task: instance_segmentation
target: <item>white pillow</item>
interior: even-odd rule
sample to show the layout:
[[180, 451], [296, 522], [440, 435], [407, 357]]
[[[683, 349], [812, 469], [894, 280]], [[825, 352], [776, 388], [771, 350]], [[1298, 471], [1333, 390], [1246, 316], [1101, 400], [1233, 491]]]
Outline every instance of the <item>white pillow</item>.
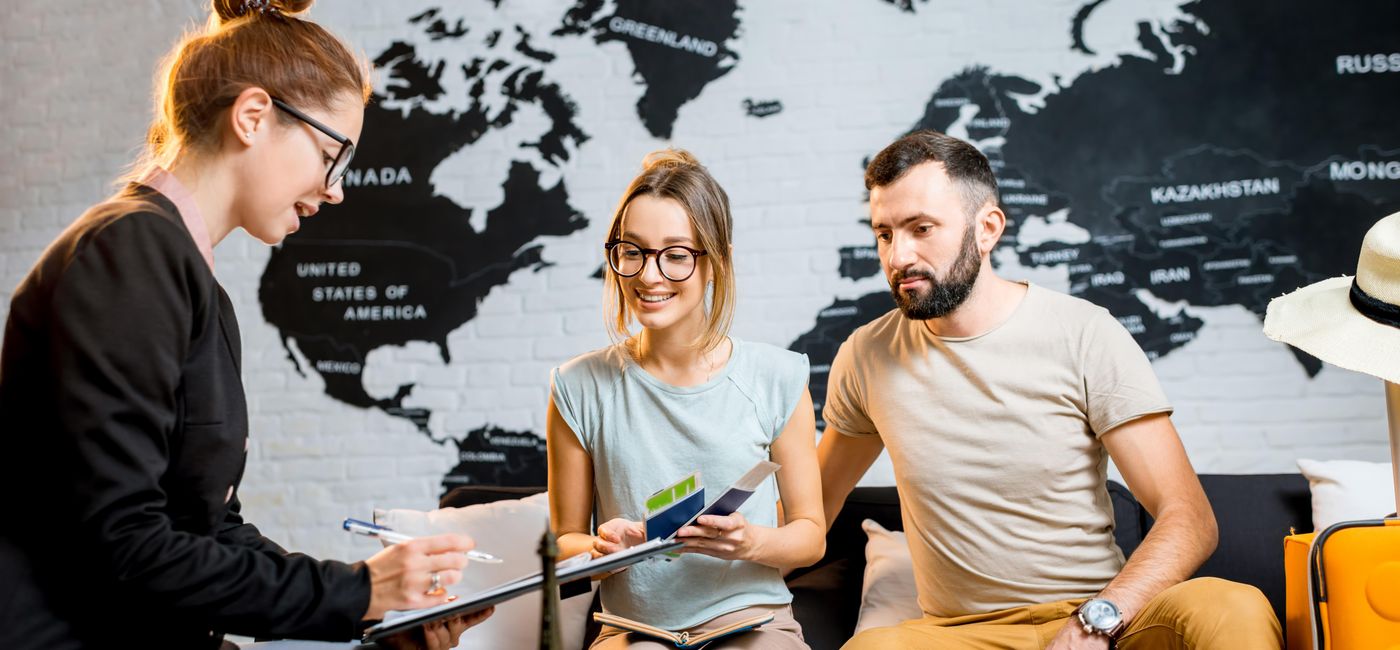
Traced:
[[1348, 460], [1320, 461], [1300, 458], [1297, 462], [1300, 471], [1310, 481], [1313, 523], [1316, 531], [1322, 531], [1332, 524], [1343, 521], [1381, 518], [1396, 510], [1393, 475], [1390, 463], [1382, 463]]
[[[449, 588], [450, 593], [465, 594], [487, 588], [539, 569], [538, 548], [540, 537], [548, 523], [548, 498], [546, 492], [527, 497], [459, 508], [444, 508], [427, 512], [403, 509], [374, 510], [375, 522], [400, 532], [416, 536], [455, 532], [470, 534], [475, 539], [477, 548], [505, 560], [501, 564], [471, 563], [464, 572], [463, 580]], [[538, 591], [498, 605], [492, 617], [463, 633], [457, 649], [537, 648], [542, 597]], [[576, 649], [582, 647], [587, 614], [592, 598], [591, 593], [562, 600], [559, 607], [563, 647]]]
[[922, 617], [922, 612], [917, 601], [917, 590], [911, 556], [904, 532], [889, 531], [873, 520], [866, 519], [861, 524], [868, 536], [866, 551], [866, 566], [862, 588], [860, 612], [855, 631], [856, 635], [869, 628], [892, 626], [908, 619]]

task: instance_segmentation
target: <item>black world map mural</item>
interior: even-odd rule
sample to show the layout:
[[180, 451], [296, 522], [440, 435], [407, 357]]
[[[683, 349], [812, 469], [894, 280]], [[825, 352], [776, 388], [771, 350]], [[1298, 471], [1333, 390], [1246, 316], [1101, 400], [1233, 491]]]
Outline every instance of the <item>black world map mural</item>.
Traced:
[[[1166, 24], [1140, 23], [1137, 38], [1143, 52], [1048, 90], [1010, 70], [994, 70], [975, 60], [929, 88], [924, 113], [908, 115], [907, 130], [932, 127], [976, 142], [994, 164], [1010, 226], [993, 261], [1029, 268], [1066, 267], [1070, 292], [1108, 308], [1154, 359], [1187, 346], [1206, 325], [1186, 307], [1240, 306], [1261, 317], [1269, 299], [1312, 281], [1352, 272], [1361, 237], [1376, 218], [1400, 210], [1400, 126], [1391, 109], [1400, 102], [1400, 4], [1377, 1], [1321, 7], [1305, 0], [1251, 3], [1219, 1], [1185, 3], [1180, 18]], [[544, 432], [504, 430], [491, 424], [469, 431], [434, 431], [428, 408], [404, 406], [416, 385], [404, 382], [390, 397], [372, 397], [364, 384], [365, 359], [376, 349], [424, 341], [449, 362], [448, 334], [474, 319], [491, 290], [552, 266], [541, 238], [567, 236], [591, 225], [571, 199], [568, 164], [579, 147], [603, 146], [580, 126], [580, 105], [556, 76], [562, 44], [624, 45], [642, 94], [631, 115], [663, 147], [685, 106], [763, 47], [744, 42], [744, 8], [737, 2], [698, 0], [660, 2], [580, 0], [547, 25], [474, 26], [444, 5], [406, 18], [416, 36], [369, 54], [385, 82], [366, 111], [363, 141], [346, 181], [347, 203], [313, 220], [272, 253], [258, 292], [266, 320], [278, 329], [296, 372], [319, 375], [332, 400], [406, 419], [432, 441], [457, 447], [459, 462], [443, 484], [543, 485]], [[468, 209], [435, 191], [429, 179], [445, 160], [491, 135], [528, 124], [540, 126], [518, 142], [496, 206]], [[839, 344], [857, 327], [893, 307], [887, 290], [854, 297], [836, 297], [789, 346], [812, 359], [811, 388], [819, 417], [829, 365]], [[872, 246], [834, 246], [844, 278], [874, 278], [881, 272]], [[1062, 26], [1067, 51], [1092, 52], [1081, 31], [1106, 0], [1088, 2]], [[732, 107], [760, 125], [794, 100], [765, 94]], [[865, 10], [918, 14], [935, 9], [929, 3], [870, 0]], [[468, 89], [450, 111], [429, 108], [462, 86]], [[1295, 351], [1301, 372], [1316, 376], [1321, 362]], [[445, 45], [468, 53], [459, 64], [433, 54]], [[858, 190], [862, 159], [851, 159], [852, 186]], [[1044, 100], [1032, 108], [1021, 100], [1037, 94]], [[849, 96], [850, 110], [860, 110], [861, 97]], [[548, 119], [521, 122], [526, 111]]]

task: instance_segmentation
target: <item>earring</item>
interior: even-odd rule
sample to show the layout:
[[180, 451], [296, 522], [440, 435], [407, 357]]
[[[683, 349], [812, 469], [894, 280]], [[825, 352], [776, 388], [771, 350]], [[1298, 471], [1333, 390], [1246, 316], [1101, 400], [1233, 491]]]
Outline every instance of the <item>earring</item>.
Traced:
[[246, 137], [250, 139], [253, 137], [253, 133], [250, 131], [246, 132], [245, 133]]

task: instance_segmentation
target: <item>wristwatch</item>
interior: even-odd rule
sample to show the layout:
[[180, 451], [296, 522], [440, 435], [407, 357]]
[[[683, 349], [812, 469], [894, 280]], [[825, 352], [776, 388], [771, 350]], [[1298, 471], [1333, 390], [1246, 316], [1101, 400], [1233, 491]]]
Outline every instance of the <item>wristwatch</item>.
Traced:
[[1093, 598], [1080, 605], [1075, 612], [1076, 617], [1086, 633], [1104, 635], [1111, 639], [1115, 639], [1125, 626], [1121, 611], [1113, 602], [1100, 598]]

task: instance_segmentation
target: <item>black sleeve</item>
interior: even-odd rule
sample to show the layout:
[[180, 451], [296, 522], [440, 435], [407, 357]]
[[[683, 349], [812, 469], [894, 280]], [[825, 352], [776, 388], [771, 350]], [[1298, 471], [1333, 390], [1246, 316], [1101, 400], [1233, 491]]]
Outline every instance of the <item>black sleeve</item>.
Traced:
[[244, 520], [241, 515], [241, 502], [235, 494], [230, 503], [224, 520], [216, 533], [216, 538], [221, 542], [252, 549], [286, 555], [287, 551], [275, 542], [264, 536], [256, 526]]
[[170, 440], [176, 424], [176, 396], [193, 333], [214, 303], [209, 299], [216, 286], [184, 230], [177, 224], [154, 214], [133, 214], [117, 219], [86, 238], [53, 287], [50, 361], [62, 435], [71, 440], [75, 508], [81, 518], [82, 543], [95, 551], [94, 567], [159, 607], [233, 633], [324, 639], [350, 639], [369, 602], [369, 575], [363, 564], [351, 565], [288, 554], [262, 537], [235, 512], [215, 537], [176, 531], [165, 509], [168, 500], [160, 481], [170, 462]]

